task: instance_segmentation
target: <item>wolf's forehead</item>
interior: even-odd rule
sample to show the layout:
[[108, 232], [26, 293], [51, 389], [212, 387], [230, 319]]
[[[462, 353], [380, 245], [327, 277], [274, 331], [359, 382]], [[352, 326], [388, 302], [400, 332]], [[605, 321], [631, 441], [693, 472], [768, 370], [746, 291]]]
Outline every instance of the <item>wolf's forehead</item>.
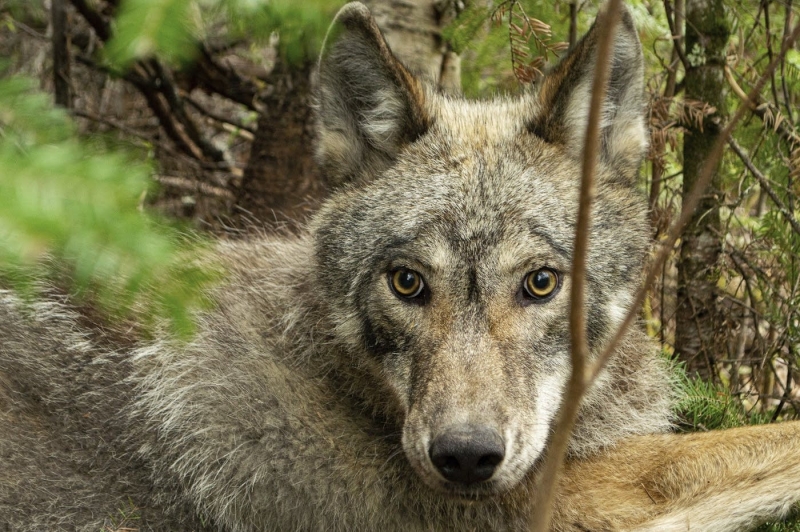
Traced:
[[445, 269], [447, 264], [464, 263], [474, 264], [490, 263], [501, 269], [514, 269], [522, 259], [549, 259], [557, 256], [561, 262], [569, 260], [573, 232], [574, 214], [557, 195], [544, 196], [533, 202], [533, 194], [525, 198], [526, 187], [499, 195], [494, 187], [476, 185], [456, 178], [441, 196], [431, 202], [421, 199], [417, 209], [400, 214], [403, 223], [392, 225], [399, 248], [404, 248], [412, 254], [424, 259], [435, 270]]
[[534, 104], [532, 98], [514, 97], [506, 97], [483, 101], [465, 100], [436, 94], [428, 112], [433, 116], [433, 128], [439, 132], [448, 135], [453, 141], [465, 143], [465, 145], [484, 144], [503, 139], [512, 138], [520, 134], [534, 115]]

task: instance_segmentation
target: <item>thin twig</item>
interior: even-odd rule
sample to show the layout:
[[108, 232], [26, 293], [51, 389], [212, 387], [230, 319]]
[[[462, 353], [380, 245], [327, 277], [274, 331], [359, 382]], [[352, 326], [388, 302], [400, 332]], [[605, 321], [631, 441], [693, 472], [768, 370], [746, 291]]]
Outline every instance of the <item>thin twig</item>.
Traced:
[[[770, 26], [769, 5], [769, 0], [762, 0], [764, 15], [766, 43], [767, 51], [770, 62], [773, 62], [772, 35], [772, 31]], [[771, 75], [771, 82], [770, 86], [775, 106], [779, 108], [780, 102], [777, 92], [777, 87], [775, 77], [775, 72], [773, 71]]]
[[800, 145], [800, 136], [785, 120], [775, 123], [775, 119], [770, 117], [772, 109], [768, 103], [761, 103], [758, 93], [752, 91], [749, 96], [735, 80], [729, 66], [725, 65], [724, 70], [725, 77], [732, 90], [748, 107], [748, 108], [766, 124], [774, 129], [782, 139], [789, 143], [790, 146]]
[[216, 162], [224, 161], [225, 157], [223, 152], [217, 148], [206, 138], [186, 111], [184, 103], [178, 92], [171, 75], [156, 58], [151, 58], [148, 62], [157, 79], [156, 84], [171, 110], [171, 115], [176, 117], [186, 135], [194, 145], [200, 149], [204, 157]]
[[[794, 124], [793, 112], [790, 104], [791, 102], [786, 82], [785, 67], [785, 61], [781, 61], [781, 81], [784, 100], [784, 105], [790, 122]], [[787, 0], [785, 3], [784, 29], [782, 38], [786, 39], [789, 33], [791, 27], [792, 9], [792, 0]]]
[[798, 235], [800, 235], [800, 225], [791, 212], [772, 188], [763, 173], [758, 170], [739, 144], [733, 138], [729, 138], [727, 143], [739, 157], [750, 172], [756, 179], [764, 192], [766, 192], [775, 204], [780, 212]]
[[72, 4], [90, 25], [101, 40], [105, 42], [109, 40], [111, 36], [111, 32], [110, 25], [100, 13], [91, 8], [85, 0], [70, 0]]
[[51, 5], [52, 39], [53, 75], [55, 98], [55, 104], [68, 109], [73, 107], [71, 84], [70, 40], [67, 30], [67, 14], [65, 0], [52, 0]]
[[[665, 9], [667, 17], [666, 17], [674, 45], [674, 49], [687, 72], [690, 68], [689, 62], [681, 45], [682, 34], [682, 30], [678, 28], [676, 22], [678, 22], [675, 12], [673, 10], [669, 0], [664, 0]], [[672, 20], [674, 16], [677, 20]]]
[[587, 388], [585, 376], [586, 362], [589, 350], [586, 337], [585, 292], [585, 280], [591, 210], [595, 192], [594, 178], [600, 141], [600, 119], [603, 112], [611, 66], [612, 50], [615, 30], [620, 18], [621, 0], [609, 0], [606, 11], [597, 18], [598, 38], [590, 107], [583, 154], [580, 196], [572, 260], [570, 300], [571, 374], [552, 437], [545, 456], [541, 475], [537, 483], [531, 526], [532, 530], [544, 532], [549, 529], [556, 483], [564, 458], [581, 399]]
[[160, 175], [156, 174], [154, 178], [157, 182], [165, 186], [186, 190], [203, 194], [203, 195], [217, 197], [232, 201], [235, 200], [235, 196], [230, 190], [194, 180], [192, 180], [177, 176]]
[[138, 138], [145, 142], [148, 147], [154, 146], [161, 150], [200, 168], [214, 172], [217, 171], [223, 171], [235, 176], [241, 177], [241, 169], [236, 167], [231, 167], [226, 163], [218, 163], [216, 164], [198, 160], [189, 156], [184, 153], [173, 148], [151, 135], [141, 132], [116, 121], [82, 110], [75, 109], [71, 111], [74, 116], [80, 117], [88, 120], [106, 125], [128, 135]]

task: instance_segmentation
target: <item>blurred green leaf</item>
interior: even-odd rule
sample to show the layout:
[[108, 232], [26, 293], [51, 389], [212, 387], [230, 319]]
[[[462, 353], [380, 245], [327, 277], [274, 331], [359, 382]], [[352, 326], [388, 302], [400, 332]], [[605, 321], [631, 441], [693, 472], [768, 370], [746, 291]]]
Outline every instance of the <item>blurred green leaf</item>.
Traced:
[[98, 153], [76, 138], [72, 122], [63, 111], [52, 108], [46, 96], [34, 90], [32, 81], [21, 78], [0, 79], [0, 273], [13, 288], [29, 294], [42, 277], [53, 278], [66, 273], [73, 291], [79, 295], [88, 295], [112, 316], [124, 316], [135, 306], [147, 320], [168, 319], [176, 332], [184, 336], [192, 331], [191, 309], [204, 306], [204, 289], [220, 275], [211, 268], [200, 265], [195, 257], [205, 244], [184, 229], [142, 211], [141, 198], [151, 185], [149, 166], [134, 161], [126, 153]]
[[196, 42], [190, 17], [190, 12], [193, 2], [189, 0], [124, 0], [120, 6], [115, 23], [114, 36], [105, 49], [108, 58], [116, 67], [125, 68], [135, 60], [157, 55], [169, 61], [185, 62], [191, 59], [196, 51]]

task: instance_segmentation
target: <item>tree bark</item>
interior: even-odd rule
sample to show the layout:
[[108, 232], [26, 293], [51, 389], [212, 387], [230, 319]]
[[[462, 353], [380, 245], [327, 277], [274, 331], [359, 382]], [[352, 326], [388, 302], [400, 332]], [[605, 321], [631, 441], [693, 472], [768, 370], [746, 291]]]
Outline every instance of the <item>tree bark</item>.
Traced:
[[302, 220], [325, 194], [325, 186], [313, 159], [314, 123], [311, 108], [312, 98], [311, 81], [312, 63], [308, 62], [298, 67], [288, 69], [280, 63], [274, 67], [280, 71], [272, 75], [275, 80], [272, 93], [265, 103], [264, 110], [259, 118], [257, 132], [251, 148], [251, 155], [243, 176], [236, 203], [238, 210], [235, 216], [241, 226], [246, 227], [252, 222], [289, 223]]
[[[678, 292], [675, 348], [677, 356], [686, 363], [688, 369], [707, 378], [715, 374], [714, 365], [720, 353], [719, 346], [724, 344], [715, 340], [714, 333], [718, 313], [716, 307], [718, 268], [718, 261], [721, 251], [721, 239], [719, 209], [721, 179], [717, 173], [712, 185], [699, 205], [683, 235], [678, 266]], [[684, 171], [683, 192], [685, 196], [697, 180], [702, 166], [718, 136], [725, 106], [723, 92], [725, 55], [730, 29], [722, 0], [687, 0], [685, 41], [688, 66], [684, 82], [686, 99], [706, 102], [718, 110], [705, 118], [700, 128], [693, 125], [687, 128], [684, 139]]]

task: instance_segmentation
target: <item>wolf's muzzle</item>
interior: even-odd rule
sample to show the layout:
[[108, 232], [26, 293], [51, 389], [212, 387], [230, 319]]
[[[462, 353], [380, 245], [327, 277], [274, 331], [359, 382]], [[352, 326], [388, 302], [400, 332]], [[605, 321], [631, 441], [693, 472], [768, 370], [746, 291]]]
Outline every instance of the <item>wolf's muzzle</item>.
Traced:
[[429, 455], [432, 462], [445, 479], [452, 482], [467, 485], [485, 481], [492, 477], [497, 467], [504, 458], [505, 448], [503, 439], [495, 429], [484, 426], [477, 426], [465, 425], [450, 429], [434, 438], [430, 446]]

